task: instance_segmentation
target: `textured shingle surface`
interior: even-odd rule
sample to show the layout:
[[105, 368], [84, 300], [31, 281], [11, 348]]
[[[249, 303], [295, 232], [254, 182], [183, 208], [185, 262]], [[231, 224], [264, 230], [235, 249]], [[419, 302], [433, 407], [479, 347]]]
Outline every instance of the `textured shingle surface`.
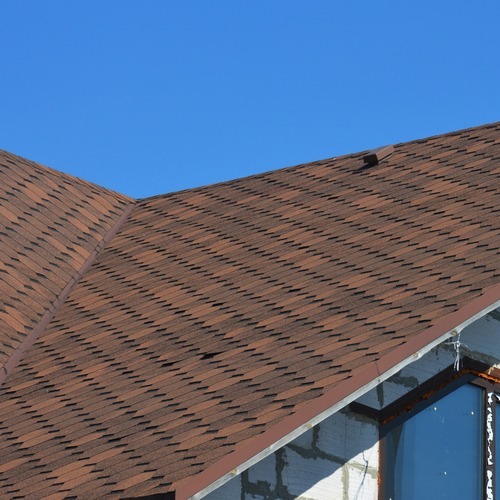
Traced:
[[499, 282], [499, 224], [500, 124], [496, 124], [396, 146], [394, 154], [374, 167], [365, 168], [360, 154], [303, 165], [222, 184], [142, 200], [57, 312], [54, 319], [0, 389], [0, 491], [3, 496], [28, 495], [108, 496], [126, 497], [170, 491], [280, 422], [349, 378], [355, 381], [360, 370], [431, 327], [444, 316], [459, 309]]
[[0, 310], [0, 370], [49, 309], [66, 286], [70, 283], [108, 231], [112, 228], [131, 200], [126, 197], [70, 176], [60, 173], [0, 150], [0, 235], [1, 239], [0, 284], [1, 305]]

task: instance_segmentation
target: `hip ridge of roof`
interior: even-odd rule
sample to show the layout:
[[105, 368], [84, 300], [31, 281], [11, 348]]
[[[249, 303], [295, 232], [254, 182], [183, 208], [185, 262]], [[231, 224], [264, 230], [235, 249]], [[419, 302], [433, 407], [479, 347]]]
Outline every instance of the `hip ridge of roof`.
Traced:
[[0, 367], [0, 386], [21, 360], [25, 352], [29, 350], [52, 320], [59, 309], [68, 297], [71, 292], [96, 260], [107, 245], [114, 237], [132, 213], [137, 203], [134, 199], [125, 208], [116, 222], [104, 235], [86, 260], [69, 281], [47, 310], [40, 320], [24, 339], [23, 341], [15, 350], [4, 365]]

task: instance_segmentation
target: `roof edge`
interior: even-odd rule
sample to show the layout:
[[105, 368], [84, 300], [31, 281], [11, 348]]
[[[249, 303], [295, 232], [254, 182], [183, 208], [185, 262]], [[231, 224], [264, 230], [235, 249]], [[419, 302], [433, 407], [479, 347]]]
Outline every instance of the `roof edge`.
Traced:
[[30, 164], [31, 167], [48, 171], [67, 180], [67, 181], [72, 180], [76, 181], [80, 184], [84, 184], [88, 187], [96, 189], [112, 196], [117, 197], [123, 201], [132, 203], [136, 201], [135, 198], [115, 190], [78, 176], [64, 171], [57, 168], [50, 167], [42, 163], [13, 152], [0, 148], [0, 153], [26, 165], [26, 164]]
[[236, 450], [197, 475], [182, 481], [176, 489], [176, 499], [182, 500], [202, 498], [245, 470], [352, 402], [409, 364], [417, 360], [437, 345], [451, 337], [456, 335], [467, 326], [500, 305], [500, 284], [489, 287], [480, 297], [473, 300], [460, 309], [444, 317], [433, 326], [363, 369], [356, 375], [339, 383], [336, 388], [313, 401], [256, 437], [249, 439]]
[[128, 218], [136, 205], [136, 200], [130, 202], [112, 227], [103, 237], [80, 268], [70, 280], [45, 313], [37, 324], [27, 335], [3, 366], [0, 366], [0, 385], [4, 382], [22, 358], [25, 352], [29, 350], [51, 321], [60, 307], [65, 301], [76, 285], [95, 261], [99, 255], [120, 229]]
[[[344, 159], [361, 157], [371, 151], [383, 149], [389, 147], [387, 145], [373, 148], [360, 150], [352, 153], [346, 153], [334, 154], [333, 156], [304, 161], [254, 173], [250, 173], [236, 178], [212, 182], [206, 184], [184, 188], [179, 190], [170, 191], [159, 193], [149, 196], [138, 198], [137, 202], [149, 202], [158, 199], [172, 196], [187, 192], [190, 192], [218, 186], [222, 186], [236, 182], [252, 179], [256, 179], [274, 173], [279, 173], [313, 164], [325, 162], [337, 162]], [[412, 139], [405, 141], [391, 143], [391, 147], [395, 149], [403, 146], [420, 143], [440, 138], [456, 136], [465, 133], [487, 128], [499, 127], [500, 121], [494, 122], [472, 126], [442, 133], [437, 133], [421, 138]]]

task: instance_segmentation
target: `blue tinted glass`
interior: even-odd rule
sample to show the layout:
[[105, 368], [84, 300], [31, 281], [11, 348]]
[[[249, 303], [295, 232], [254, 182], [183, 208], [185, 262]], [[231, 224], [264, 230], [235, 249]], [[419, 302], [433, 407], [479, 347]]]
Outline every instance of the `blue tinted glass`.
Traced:
[[457, 499], [462, 498], [473, 499], [482, 497], [482, 389], [471, 385], [464, 385], [414, 416], [389, 433], [387, 441], [387, 478], [388, 496], [394, 500], [447, 499]]

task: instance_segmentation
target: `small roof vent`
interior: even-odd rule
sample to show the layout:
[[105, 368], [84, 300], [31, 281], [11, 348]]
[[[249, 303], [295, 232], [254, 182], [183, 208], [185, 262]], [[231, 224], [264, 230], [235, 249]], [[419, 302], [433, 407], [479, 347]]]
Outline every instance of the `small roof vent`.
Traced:
[[392, 154], [394, 151], [394, 146], [389, 145], [387, 146], [381, 147], [370, 151], [370, 152], [363, 156], [364, 162], [369, 165], [375, 165]]

